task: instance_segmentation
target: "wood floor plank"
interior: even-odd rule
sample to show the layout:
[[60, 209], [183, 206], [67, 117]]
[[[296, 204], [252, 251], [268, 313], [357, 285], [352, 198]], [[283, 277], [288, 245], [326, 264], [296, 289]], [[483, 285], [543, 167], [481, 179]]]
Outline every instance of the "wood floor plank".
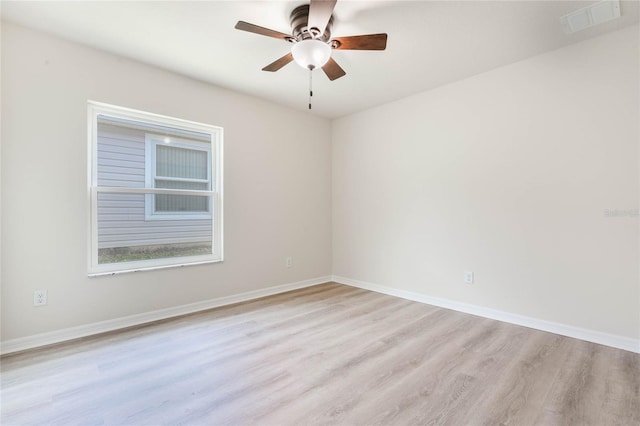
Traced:
[[554, 381], [560, 370], [560, 362], [564, 357], [568, 339], [549, 333], [527, 330], [527, 338], [513, 363], [504, 366], [492, 381], [493, 387], [491, 392], [485, 392], [476, 399], [464, 420], [465, 424], [476, 422], [483, 425], [504, 424], [523, 424], [527, 425], [535, 423], [540, 411]]
[[538, 424], [556, 424], [613, 425], [640, 425], [640, 362], [639, 355], [572, 339], [570, 348], [560, 367], [560, 372], [554, 381], [543, 410], [541, 411]]
[[300, 425], [373, 424], [386, 425], [434, 424], [439, 425], [640, 425], [640, 355], [632, 353], [337, 284], [330, 283], [49, 347], [6, 356], [0, 360], [1, 425], [51, 424], [116, 425]]

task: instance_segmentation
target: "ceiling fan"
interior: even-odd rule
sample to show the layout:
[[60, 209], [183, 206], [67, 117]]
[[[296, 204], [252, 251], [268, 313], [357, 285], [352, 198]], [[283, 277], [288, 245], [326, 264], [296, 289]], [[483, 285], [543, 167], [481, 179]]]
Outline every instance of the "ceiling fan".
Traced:
[[310, 4], [298, 6], [291, 12], [290, 19], [292, 30], [292, 35], [286, 34], [239, 20], [235, 27], [236, 29], [283, 40], [293, 44], [290, 52], [261, 69], [265, 71], [274, 72], [293, 61], [303, 67], [312, 71], [320, 67], [331, 81], [335, 80], [347, 74], [331, 56], [332, 50], [386, 50], [387, 33], [331, 38], [331, 32], [333, 21], [333, 11], [337, 0], [310, 0]]

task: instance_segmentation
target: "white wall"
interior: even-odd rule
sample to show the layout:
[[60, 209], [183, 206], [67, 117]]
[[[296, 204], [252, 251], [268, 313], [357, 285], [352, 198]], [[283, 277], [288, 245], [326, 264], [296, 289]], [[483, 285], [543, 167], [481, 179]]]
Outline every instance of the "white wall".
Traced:
[[[633, 215], [639, 205], [638, 158], [639, 78], [638, 25], [338, 120], [333, 122], [333, 275], [374, 284], [635, 339], [640, 337], [640, 302], [638, 260], [638, 217]], [[476, 282], [470, 286], [463, 283], [463, 270], [474, 271]], [[631, 212], [625, 217], [605, 217], [606, 208]]]
[[[2, 233], [2, 341], [264, 288], [327, 276], [331, 274], [330, 122], [118, 57], [69, 43], [12, 24], [2, 23]], [[87, 233], [89, 220], [87, 194], [87, 103], [88, 99], [224, 127], [225, 135], [225, 263], [96, 278], [87, 278]], [[32, 293], [38, 289], [48, 290], [49, 304], [45, 307], [32, 307]], [[294, 268], [285, 269], [285, 256], [293, 256]]]

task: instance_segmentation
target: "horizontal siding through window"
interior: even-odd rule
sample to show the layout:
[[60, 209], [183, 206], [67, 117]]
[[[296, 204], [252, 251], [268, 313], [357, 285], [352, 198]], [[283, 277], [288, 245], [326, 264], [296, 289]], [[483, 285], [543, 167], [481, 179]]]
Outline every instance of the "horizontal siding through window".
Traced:
[[[139, 244], [133, 245], [128, 245], [124, 247], [137, 247], [143, 245], [161, 245], [169, 243], [189, 243], [211, 241], [211, 235], [207, 236], [203, 236], [197, 233], [194, 233], [190, 235], [186, 235], [181, 233], [165, 233], [162, 239], [150, 238], [153, 235], [146, 233], [148, 234], [140, 234], [136, 236], [141, 238], [135, 241]], [[106, 248], [123, 247], [121, 243], [120, 244], [121, 239], [116, 235], [107, 235], [102, 237], [103, 239], [104, 247], [98, 247], [101, 248]], [[189, 241], [185, 241], [186, 238]], [[111, 243], [117, 243], [114, 245]]]
[[125, 222], [125, 226], [106, 226], [103, 230], [103, 235], [116, 235], [120, 232], [122, 228], [129, 228], [129, 234], [156, 232], [166, 232], [177, 233], [181, 232], [190, 233], [210, 233], [211, 228], [208, 224], [200, 222], [198, 225], [187, 226], [174, 222], [173, 226], [163, 226], [163, 224], [156, 226], [140, 227], [134, 226]]
[[[170, 243], [190, 243], [212, 241], [212, 227], [211, 220], [206, 219], [170, 220], [145, 220], [144, 195], [138, 194], [110, 194], [100, 193], [98, 204], [98, 248], [130, 247]], [[108, 195], [107, 199], [103, 200], [103, 195]]]
[[[145, 220], [145, 196], [141, 194], [118, 194], [100, 192], [98, 198], [98, 248], [135, 247], [139, 246], [184, 243], [193, 243], [208, 242], [212, 240], [212, 227], [211, 220], [205, 219], [167, 220]], [[98, 186], [145, 188], [145, 132], [140, 130], [100, 123], [98, 129], [97, 163], [98, 167]]]
[[144, 132], [103, 124], [98, 125], [98, 155], [97, 159], [98, 171], [98, 186], [124, 187], [144, 187], [145, 183], [145, 137]]

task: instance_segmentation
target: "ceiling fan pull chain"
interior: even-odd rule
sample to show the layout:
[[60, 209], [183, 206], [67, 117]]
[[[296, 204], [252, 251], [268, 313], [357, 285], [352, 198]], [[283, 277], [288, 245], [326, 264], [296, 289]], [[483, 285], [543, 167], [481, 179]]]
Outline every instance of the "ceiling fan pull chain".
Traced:
[[309, 80], [309, 104], [308, 106], [310, 111], [312, 108], [311, 99], [313, 95], [312, 85], [312, 81], [313, 69], [310, 69]]

